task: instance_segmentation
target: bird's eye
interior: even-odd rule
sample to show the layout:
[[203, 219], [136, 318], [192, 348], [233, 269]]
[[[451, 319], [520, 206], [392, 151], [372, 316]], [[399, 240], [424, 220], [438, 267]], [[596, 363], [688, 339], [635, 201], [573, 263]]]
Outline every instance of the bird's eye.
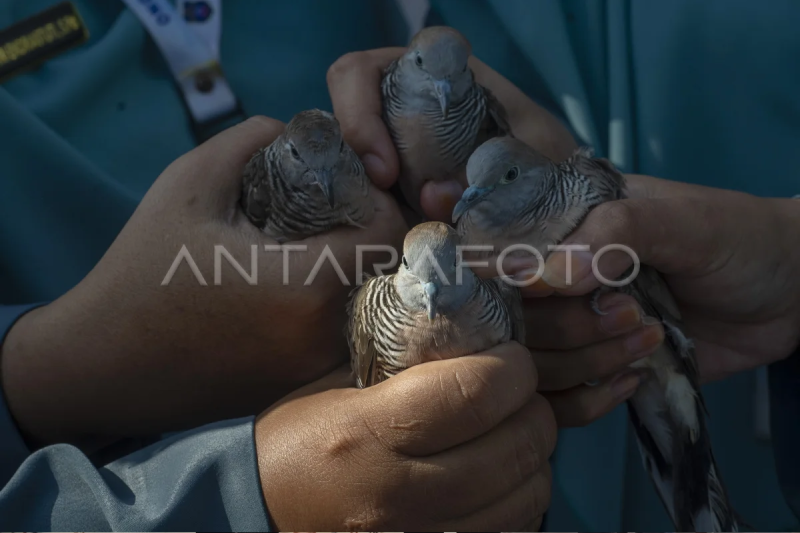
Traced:
[[292, 157], [298, 160], [300, 160], [300, 155], [296, 148], [293, 146], [291, 146], [290, 149]]
[[402, 259], [402, 263], [404, 267], [408, 268], [408, 264], [407, 260], [405, 256], [403, 256]]
[[415, 64], [420, 67], [423, 65], [423, 61], [422, 57], [418, 54], [415, 58]]
[[516, 180], [519, 175], [519, 171], [518, 167], [511, 167], [500, 182], [505, 183], [510, 183]]

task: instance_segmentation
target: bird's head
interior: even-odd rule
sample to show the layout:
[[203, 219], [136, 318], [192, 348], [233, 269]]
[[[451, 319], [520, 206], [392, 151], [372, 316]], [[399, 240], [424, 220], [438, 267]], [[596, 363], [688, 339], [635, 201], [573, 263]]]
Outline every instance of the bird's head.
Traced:
[[315, 109], [297, 113], [286, 126], [282, 158], [283, 166], [288, 168], [287, 174], [295, 186], [303, 187], [318, 187], [332, 208], [335, 206], [335, 192], [337, 180], [346, 168], [345, 152], [347, 147], [343, 139], [339, 123], [333, 115], [327, 112]]
[[[398, 273], [398, 291], [405, 304], [413, 309], [426, 312], [431, 322], [438, 315], [446, 315], [458, 309], [468, 298], [474, 288], [475, 278], [470, 269], [461, 265], [458, 244], [458, 237], [454, 229], [442, 222], [427, 222], [414, 227], [407, 235], [404, 242], [402, 263]], [[463, 269], [459, 277], [458, 269]]]
[[528, 205], [546, 195], [552, 184], [553, 164], [549, 159], [521, 141], [510, 137], [498, 137], [485, 142], [474, 151], [468, 161], [466, 169], [468, 188], [464, 191], [461, 199], [455, 206], [452, 217], [454, 224], [464, 217], [469, 215], [474, 223], [486, 229], [492, 225], [500, 227], [520, 217]]
[[462, 100], [468, 92], [473, 82], [473, 76], [467, 62], [471, 54], [471, 45], [463, 35], [453, 28], [440, 26], [426, 27], [414, 36], [404, 57], [406, 65], [406, 73], [410, 76], [414, 86], [427, 96], [434, 96], [438, 101], [445, 119], [451, 107]]

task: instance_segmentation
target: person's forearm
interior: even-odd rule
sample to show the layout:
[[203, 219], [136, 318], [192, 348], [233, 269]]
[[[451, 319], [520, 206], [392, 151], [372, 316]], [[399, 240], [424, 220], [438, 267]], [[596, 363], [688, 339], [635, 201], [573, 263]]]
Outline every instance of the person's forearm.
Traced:
[[[306, 382], [287, 378], [292, 362], [288, 360], [284, 368], [267, 357], [249, 362], [250, 371], [245, 378], [239, 372], [243, 365], [232, 331], [219, 331], [205, 343], [206, 354], [199, 354], [190, 341], [197, 328], [190, 316], [179, 309], [162, 307], [159, 312], [171, 321], [168, 335], [159, 329], [158, 318], [147, 314], [149, 295], [127, 295], [125, 302], [110, 296], [111, 291], [103, 281], [95, 279], [91, 285], [80, 285], [53, 303], [30, 312], [19, 320], [8, 334], [2, 348], [2, 378], [10, 409], [29, 445], [36, 447], [62, 442], [74, 444], [88, 450], [96, 444], [122, 437], [136, 437], [187, 429], [218, 420], [240, 417], [258, 412]], [[307, 372], [325, 371], [308, 364]], [[270, 355], [270, 347], [263, 346], [264, 353]]]

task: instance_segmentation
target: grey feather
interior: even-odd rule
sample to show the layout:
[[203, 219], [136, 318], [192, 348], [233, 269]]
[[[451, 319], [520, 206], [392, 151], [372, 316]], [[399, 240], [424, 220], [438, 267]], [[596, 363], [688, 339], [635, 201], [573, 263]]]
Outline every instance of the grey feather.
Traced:
[[[399, 185], [410, 205], [419, 211], [419, 195], [425, 181], [441, 181], [451, 178], [463, 180], [465, 164], [474, 149], [488, 139], [498, 136], [512, 135], [505, 109], [489, 90], [475, 82], [474, 76], [467, 63], [471, 50], [469, 42], [456, 30], [446, 27], [428, 27], [419, 32], [412, 40], [406, 53], [388, 66], [382, 80], [383, 116], [398, 152], [400, 161]], [[448, 97], [445, 104], [442, 98], [442, 87], [447, 87]]]
[[[707, 413], [700, 389], [693, 344], [683, 333], [679, 309], [663, 277], [653, 268], [643, 265], [634, 282], [618, 289], [636, 298], [647, 316], [657, 318], [665, 327], [666, 341], [654, 354], [632, 365], [650, 370], [651, 374], [628, 402], [629, 413], [637, 438], [645, 467], [678, 531], [737, 531], [740, 525], [721, 480], [712, 449], [705, 417]], [[593, 208], [601, 203], [625, 198], [624, 176], [607, 160], [592, 157], [591, 150], [581, 149], [565, 162], [556, 164], [521, 142], [507, 138], [490, 140], [475, 151], [467, 165], [468, 188], [454, 213], [462, 241], [469, 244], [493, 244], [497, 249], [520, 243], [532, 245], [547, 258], [549, 245], [559, 243], [573, 231]]]
[[[371, 386], [387, 379], [412, 366], [433, 360], [446, 359], [477, 353], [510, 340], [524, 341], [521, 300], [514, 287], [499, 287], [495, 281], [485, 281], [475, 276], [468, 267], [463, 266], [461, 284], [458, 277], [457, 237], [453, 229], [443, 223], [432, 222], [418, 225], [407, 235], [404, 245], [404, 262], [397, 273], [369, 278], [362, 286], [352, 290], [349, 305], [347, 334], [350, 346], [352, 368], [359, 388]], [[434, 318], [430, 318], [431, 298], [435, 299], [433, 307], [436, 311]]]
[[374, 207], [370, 194], [370, 184], [360, 160], [342, 138], [338, 122], [330, 113], [318, 110], [309, 110], [297, 114], [287, 125], [284, 132], [269, 146], [258, 151], [247, 164], [243, 172], [241, 206], [248, 219], [257, 227], [279, 242], [304, 239], [344, 225], [363, 227], [370, 223], [374, 214]]

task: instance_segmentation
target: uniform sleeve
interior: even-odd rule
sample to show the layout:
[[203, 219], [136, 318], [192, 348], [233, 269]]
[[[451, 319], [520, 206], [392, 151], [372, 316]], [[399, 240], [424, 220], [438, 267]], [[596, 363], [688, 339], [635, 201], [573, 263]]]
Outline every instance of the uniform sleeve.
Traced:
[[[0, 390], [0, 515], [5, 529], [26, 531], [269, 531], [269, 521], [262, 495], [254, 444], [253, 417], [216, 423], [164, 439], [107, 464], [97, 465], [77, 448], [64, 444], [54, 445], [31, 453], [19, 433]], [[13, 323], [34, 306], [0, 307], [0, 344]]]
[[800, 371], [800, 349], [794, 355], [769, 367], [770, 389], [770, 412], [772, 441], [778, 477], [783, 493], [789, 506], [797, 518], [800, 519], [800, 421]]

